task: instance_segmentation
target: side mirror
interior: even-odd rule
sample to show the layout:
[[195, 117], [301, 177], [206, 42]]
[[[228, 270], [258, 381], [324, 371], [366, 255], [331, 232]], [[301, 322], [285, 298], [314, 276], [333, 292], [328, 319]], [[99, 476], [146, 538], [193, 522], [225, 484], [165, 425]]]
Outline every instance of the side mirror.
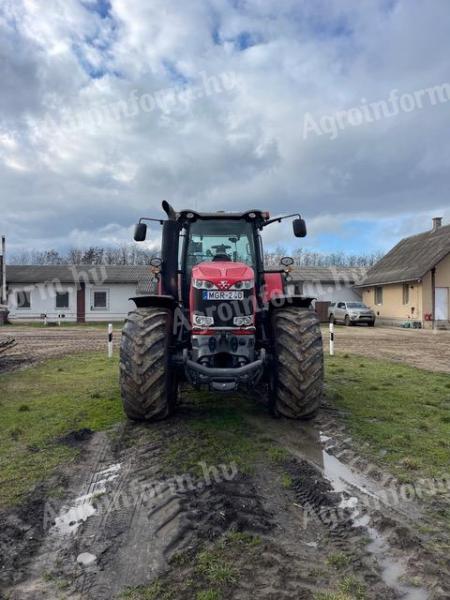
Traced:
[[140, 242], [145, 241], [147, 232], [147, 225], [144, 223], [139, 223], [135, 225], [134, 235], [134, 239], [136, 242]]
[[307, 236], [307, 229], [305, 221], [301, 218], [298, 218], [293, 221], [293, 228], [294, 236], [296, 237], [303, 238]]

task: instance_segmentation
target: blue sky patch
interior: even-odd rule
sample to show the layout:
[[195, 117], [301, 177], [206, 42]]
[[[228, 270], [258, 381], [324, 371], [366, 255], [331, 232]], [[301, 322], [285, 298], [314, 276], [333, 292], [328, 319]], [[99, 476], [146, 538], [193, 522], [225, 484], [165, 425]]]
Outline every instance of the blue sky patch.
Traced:
[[111, 10], [112, 8], [110, 0], [94, 0], [94, 2], [83, 2], [84, 7], [91, 11], [96, 13], [103, 19], [110, 17]]

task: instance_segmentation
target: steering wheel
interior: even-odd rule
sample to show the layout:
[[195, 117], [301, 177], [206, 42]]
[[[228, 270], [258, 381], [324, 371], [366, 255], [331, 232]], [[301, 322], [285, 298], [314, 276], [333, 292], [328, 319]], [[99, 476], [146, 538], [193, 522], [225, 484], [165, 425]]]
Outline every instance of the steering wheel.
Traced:
[[226, 250], [231, 249], [231, 246], [222, 244], [220, 245], [218, 245], [212, 246], [213, 249], [217, 251], [217, 253], [226, 253]]

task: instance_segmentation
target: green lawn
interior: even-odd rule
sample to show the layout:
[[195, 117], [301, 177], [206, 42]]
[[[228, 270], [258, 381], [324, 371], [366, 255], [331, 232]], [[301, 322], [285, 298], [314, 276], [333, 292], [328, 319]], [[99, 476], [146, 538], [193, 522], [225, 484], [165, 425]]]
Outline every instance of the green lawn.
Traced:
[[326, 378], [332, 404], [345, 411], [345, 419], [355, 439], [369, 442], [373, 457], [386, 464], [397, 475], [406, 479], [419, 475], [441, 477], [448, 475], [450, 460], [450, 375], [434, 373], [385, 361], [378, 361], [350, 355], [339, 355], [327, 358]]
[[[119, 394], [117, 357], [109, 361], [102, 353], [88, 353], [56, 360], [19, 372], [0, 375], [0, 507], [16, 503], [34, 483], [49, 476], [57, 465], [73, 460], [77, 450], [57, 440], [70, 431], [88, 428], [95, 431], [107, 429], [124, 418]], [[345, 420], [356, 442], [370, 442], [363, 451], [404, 479], [422, 476], [446, 476], [450, 462], [450, 377], [384, 361], [376, 361], [355, 356], [342, 355], [327, 359], [326, 377], [330, 403], [343, 410]], [[190, 470], [203, 459], [210, 464], [235, 461], [241, 470], [248, 470], [259, 452], [272, 452], [262, 444], [257, 444], [249, 437], [243, 411], [252, 410], [253, 402], [247, 402], [244, 397], [218, 397], [203, 393], [190, 392], [192, 410], [183, 421], [190, 435], [172, 443], [167, 454], [167, 467]], [[211, 412], [208, 404], [215, 407]]]
[[51, 474], [55, 467], [74, 458], [77, 450], [58, 442], [58, 438], [71, 431], [88, 428], [94, 431], [106, 429], [123, 418], [118, 385], [118, 366], [117, 357], [109, 360], [101, 353], [88, 353], [49, 362], [23, 371], [0, 375], [0, 506], [16, 503], [33, 484]]

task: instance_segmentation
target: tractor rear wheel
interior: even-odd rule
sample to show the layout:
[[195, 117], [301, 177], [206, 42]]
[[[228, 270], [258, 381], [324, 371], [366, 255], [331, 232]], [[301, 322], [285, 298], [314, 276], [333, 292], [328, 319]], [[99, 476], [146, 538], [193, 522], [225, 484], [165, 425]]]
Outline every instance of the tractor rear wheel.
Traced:
[[312, 310], [301, 308], [290, 307], [274, 310], [272, 318], [272, 329], [274, 337], [274, 366], [271, 405], [273, 414], [295, 419], [301, 419], [312, 418], [319, 408], [323, 393], [324, 371], [323, 346], [319, 320], [316, 313]]
[[172, 321], [172, 312], [168, 309], [154, 307], [150, 308], [139, 308], [129, 313], [123, 329], [120, 353], [120, 385], [124, 411], [131, 420], [159, 420], [172, 415], [175, 405], [178, 385], [176, 375], [170, 365], [170, 337]]

